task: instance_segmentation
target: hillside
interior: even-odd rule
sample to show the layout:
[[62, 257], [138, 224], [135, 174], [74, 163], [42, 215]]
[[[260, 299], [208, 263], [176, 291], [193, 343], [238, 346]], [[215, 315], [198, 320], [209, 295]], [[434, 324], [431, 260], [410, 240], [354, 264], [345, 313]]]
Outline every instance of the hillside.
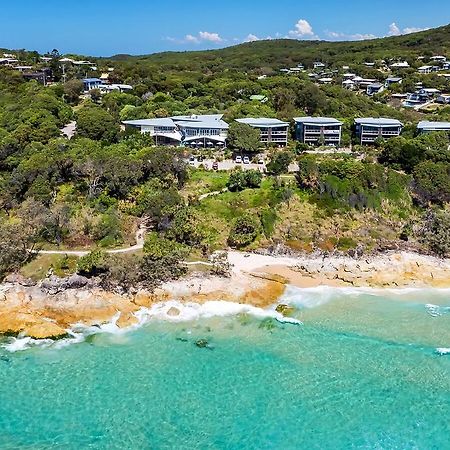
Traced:
[[262, 67], [278, 68], [292, 65], [301, 62], [306, 65], [310, 65], [314, 60], [320, 60], [331, 65], [348, 64], [387, 58], [410, 58], [415, 59], [419, 56], [427, 56], [450, 53], [450, 24], [442, 27], [407, 35], [360, 41], [332, 42], [324, 41], [303, 41], [283, 39], [252, 42], [217, 50], [186, 52], [167, 52], [141, 56], [117, 55], [111, 59], [115, 61], [164, 65], [169, 67], [174, 66], [185, 69], [192, 69], [200, 67], [212, 67], [226, 69], [252, 69]]

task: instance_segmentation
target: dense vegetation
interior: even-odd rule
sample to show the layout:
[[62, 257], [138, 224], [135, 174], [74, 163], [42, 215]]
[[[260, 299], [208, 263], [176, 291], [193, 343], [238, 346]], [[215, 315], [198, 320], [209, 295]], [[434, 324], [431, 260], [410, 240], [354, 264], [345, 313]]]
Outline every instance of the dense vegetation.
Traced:
[[[277, 75], [277, 68], [319, 59], [331, 65], [403, 56], [410, 59], [448, 51], [449, 26], [434, 32], [363, 42], [341, 43], [281, 41], [258, 42], [210, 52], [161, 54], [147, 57], [122, 57], [96, 61], [101, 71], [113, 65], [112, 80], [133, 84], [132, 92], [82, 95], [77, 68], [66, 72], [69, 80], [46, 87], [22, 79], [21, 75], [6, 68], [0, 71], [0, 277], [20, 269], [34, 276], [45, 276], [48, 271], [64, 276], [76, 270], [82, 275], [99, 278], [108, 287], [156, 286], [160, 282], [185, 273], [182, 260], [207, 258], [215, 250], [230, 247], [249, 249], [280, 244], [300, 251], [368, 252], [404, 246], [445, 256], [449, 254], [450, 151], [448, 134], [413, 135], [420, 114], [387, 106], [381, 97], [375, 100], [334, 86], [317, 86], [304, 75], [292, 77]], [[264, 176], [258, 171], [215, 172], [189, 168], [183, 149], [155, 146], [149, 137], [121, 130], [122, 120], [194, 113], [223, 113], [230, 122], [239, 117], [264, 116], [288, 120], [304, 114], [334, 116], [344, 121], [344, 145], [350, 144], [353, 119], [359, 116], [387, 116], [401, 119], [407, 126], [402, 137], [379, 142], [372, 148], [353, 147], [353, 153], [344, 155], [305, 154], [306, 147], [291, 143], [285, 150], [257, 148], [257, 135], [249, 127], [233, 123], [230, 130], [230, 150], [266, 153], [267, 171]], [[34, 251], [43, 248], [94, 250], [79, 260], [57, 256], [37, 271]], [[149, 228], [144, 250], [128, 255], [109, 255], [106, 249], [135, 244], [135, 232], [143, 222]], [[74, 118], [77, 122], [77, 133], [71, 140], [61, 137], [60, 128]], [[263, 94], [268, 102], [250, 101], [252, 94]], [[293, 161], [300, 167], [295, 176], [287, 171]], [[23, 52], [22, 59], [36, 60], [36, 54]], [[200, 195], [219, 191], [223, 192], [199, 200]], [[433, 117], [448, 117], [445, 108]], [[261, 72], [274, 75], [263, 79], [256, 79]]]

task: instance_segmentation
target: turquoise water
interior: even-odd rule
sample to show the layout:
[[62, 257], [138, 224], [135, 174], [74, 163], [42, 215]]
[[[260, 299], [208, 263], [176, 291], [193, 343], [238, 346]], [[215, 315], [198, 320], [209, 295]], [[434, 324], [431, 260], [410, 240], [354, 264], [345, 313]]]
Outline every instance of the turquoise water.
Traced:
[[[377, 295], [366, 292], [326, 290], [301, 291], [290, 289], [284, 300], [296, 306], [294, 317], [302, 321], [302, 325], [288, 324], [244, 314], [224, 317], [206, 317], [180, 323], [152, 320], [140, 329], [126, 334], [103, 333], [89, 336], [84, 342], [60, 348], [33, 348], [15, 353], [0, 348], [0, 448], [5, 449], [116, 449], [350, 449], [450, 449], [450, 355], [439, 355], [435, 349], [450, 346], [450, 291], [405, 292], [401, 295], [387, 291]], [[194, 343], [199, 339], [207, 339], [210, 348], [199, 348]]]

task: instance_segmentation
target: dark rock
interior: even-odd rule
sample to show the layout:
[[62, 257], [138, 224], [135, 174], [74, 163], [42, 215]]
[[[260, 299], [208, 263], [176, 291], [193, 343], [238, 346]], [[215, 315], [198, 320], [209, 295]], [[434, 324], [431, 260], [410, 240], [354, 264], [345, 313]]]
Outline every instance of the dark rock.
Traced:
[[209, 344], [207, 340], [205, 339], [200, 339], [195, 342], [195, 345], [200, 348], [207, 348], [212, 349]]
[[36, 285], [36, 283], [32, 280], [21, 275], [22, 274], [14, 273], [16, 274], [11, 274], [7, 276], [4, 280], [5, 283], [17, 284], [26, 287], [31, 287]]

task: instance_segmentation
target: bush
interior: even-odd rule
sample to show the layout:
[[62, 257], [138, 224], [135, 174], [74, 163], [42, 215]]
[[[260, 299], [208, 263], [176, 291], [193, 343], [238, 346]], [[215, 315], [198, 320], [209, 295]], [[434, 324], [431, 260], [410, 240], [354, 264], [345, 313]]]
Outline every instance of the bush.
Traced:
[[450, 209], [446, 209], [444, 210], [432, 210], [426, 215], [421, 233], [422, 241], [427, 245], [430, 250], [439, 256], [444, 257], [450, 254]]
[[247, 213], [235, 219], [228, 238], [228, 243], [231, 247], [238, 248], [242, 248], [247, 246], [254, 242], [257, 238], [260, 233], [261, 229], [260, 222], [257, 217], [251, 214]]
[[241, 191], [248, 188], [260, 188], [262, 180], [262, 175], [259, 171], [255, 170], [242, 171], [238, 170], [233, 172], [230, 176], [227, 186], [230, 191], [233, 192]]
[[105, 253], [99, 250], [90, 252], [88, 255], [82, 257], [78, 260], [77, 267], [77, 273], [84, 276], [90, 277], [97, 276], [103, 274], [107, 272], [106, 256]]
[[272, 175], [277, 176], [288, 172], [289, 166], [293, 159], [293, 155], [287, 151], [283, 151], [276, 153], [267, 165], [267, 171]]

